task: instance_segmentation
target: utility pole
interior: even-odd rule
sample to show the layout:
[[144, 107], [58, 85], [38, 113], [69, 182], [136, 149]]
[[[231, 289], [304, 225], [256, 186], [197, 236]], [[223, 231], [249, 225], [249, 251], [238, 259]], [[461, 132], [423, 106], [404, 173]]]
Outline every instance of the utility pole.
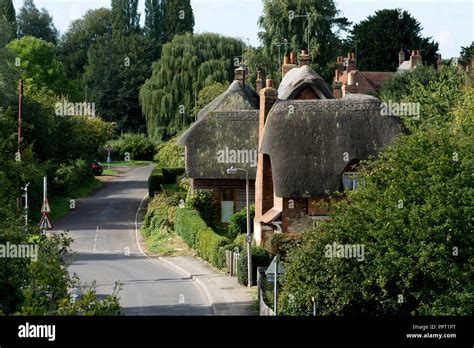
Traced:
[[277, 316], [277, 311], [278, 293], [278, 254], [275, 258], [275, 262], [274, 281], [274, 315]]
[[19, 102], [18, 121], [18, 154], [22, 155], [21, 154], [21, 150], [22, 134], [22, 122], [23, 102], [23, 80], [19, 80]]

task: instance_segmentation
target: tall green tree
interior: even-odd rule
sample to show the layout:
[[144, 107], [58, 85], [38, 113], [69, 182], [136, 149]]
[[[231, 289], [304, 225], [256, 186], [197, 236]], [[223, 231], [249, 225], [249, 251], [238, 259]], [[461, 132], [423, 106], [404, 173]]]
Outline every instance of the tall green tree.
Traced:
[[33, 1], [34, 0], [24, 0], [23, 8], [21, 8], [17, 18], [18, 26], [18, 37], [33, 36], [55, 44], [56, 44], [58, 37], [58, 32], [53, 23], [53, 19], [45, 8], [42, 8], [41, 11], [37, 9]]
[[145, 14], [144, 33], [149, 37], [159, 43], [163, 43], [164, 27], [164, 20], [162, 2], [159, 0], [145, 0]]
[[[349, 24], [346, 18], [338, 16], [339, 12], [333, 0], [312, 1], [300, 0], [263, 0], [263, 13], [258, 22], [262, 31], [258, 33], [265, 49], [265, 54], [272, 59], [272, 71], [266, 72], [278, 81], [281, 77], [280, 70], [283, 56], [291, 51], [298, 52], [309, 47], [309, 52], [313, 68], [327, 80], [332, 76], [336, 57], [339, 53], [341, 42], [338, 36], [338, 32], [345, 29]], [[309, 33], [309, 46], [308, 43], [308, 31]]]
[[166, 43], [172, 40], [175, 35], [179, 35], [187, 33], [193, 33], [194, 31], [195, 20], [193, 11], [190, 0], [161, 0], [161, 4], [163, 16], [164, 29], [163, 36], [163, 42]]
[[351, 31], [348, 43], [352, 51], [357, 51], [357, 66], [359, 70], [374, 71], [394, 71], [398, 68], [400, 50], [402, 49], [407, 57], [411, 54], [411, 50], [419, 50], [420, 48], [424, 63], [435, 66], [438, 56], [438, 44], [429, 38], [425, 38], [421, 36], [422, 26], [409, 12], [398, 9], [385, 9], [377, 11], [366, 19], [355, 25]]
[[116, 40], [106, 41], [102, 40], [92, 45], [88, 52], [88, 63], [84, 76], [84, 83], [87, 87], [89, 101], [95, 102], [97, 112], [104, 120], [115, 122], [120, 130], [129, 131], [137, 131], [144, 128], [145, 121], [142, 116], [138, 98], [140, 87], [150, 75], [154, 49], [150, 41], [140, 35], [129, 35]]
[[113, 33], [114, 37], [118, 38], [132, 34], [136, 34], [140, 32], [140, 15], [138, 12], [138, 0], [112, 0], [112, 21]]
[[460, 62], [462, 66], [467, 67], [465, 66], [470, 66], [472, 58], [474, 57], [474, 42], [472, 42], [470, 46], [462, 47], [461, 46], [460, 58]]
[[16, 35], [17, 25], [15, 8], [14, 8], [12, 0], [0, 0], [0, 20], [4, 20], [10, 25], [12, 32], [13, 30]]
[[7, 46], [8, 50], [15, 55], [18, 59], [21, 76], [29, 87], [38, 92], [44, 88], [58, 94], [67, 94], [67, 85], [64, 73], [63, 64], [58, 60], [55, 46], [51, 43], [35, 37], [27, 36], [10, 42]]
[[112, 39], [112, 31], [111, 10], [104, 8], [93, 10], [89, 10], [83, 17], [72, 22], [68, 30], [63, 36], [60, 41], [59, 48], [59, 54], [64, 66], [67, 77], [71, 79], [79, 79], [84, 72], [87, 64], [87, 54], [91, 45], [101, 40], [107, 41]]
[[140, 103], [146, 119], [149, 136], [158, 139], [172, 135], [187, 127], [194, 119], [193, 109], [195, 105], [195, 101], [200, 90], [217, 82], [233, 81], [234, 75], [234, 57], [241, 55], [242, 49], [242, 42], [236, 39], [221, 36], [216, 34], [207, 33], [196, 35], [187, 34], [176, 36], [171, 42], [164, 45], [161, 59], [153, 65], [153, 74], [145, 83], [140, 90]]

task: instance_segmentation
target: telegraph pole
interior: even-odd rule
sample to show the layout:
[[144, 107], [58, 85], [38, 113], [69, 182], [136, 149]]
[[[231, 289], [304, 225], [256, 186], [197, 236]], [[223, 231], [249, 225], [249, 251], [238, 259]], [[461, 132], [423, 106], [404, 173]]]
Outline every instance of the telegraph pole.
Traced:
[[22, 133], [22, 122], [23, 102], [23, 80], [19, 80], [19, 102], [18, 121], [18, 149], [17, 151], [19, 155], [21, 155], [21, 151]]

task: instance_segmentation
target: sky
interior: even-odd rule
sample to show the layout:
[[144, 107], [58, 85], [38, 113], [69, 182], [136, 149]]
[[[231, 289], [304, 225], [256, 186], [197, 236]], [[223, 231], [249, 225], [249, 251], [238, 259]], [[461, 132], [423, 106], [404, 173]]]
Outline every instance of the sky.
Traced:
[[[341, 11], [341, 15], [347, 17], [351, 22], [356, 23], [364, 19], [369, 15], [374, 14], [376, 10], [387, 8], [401, 8], [407, 11], [420, 22], [423, 28], [422, 35], [426, 37], [431, 37], [439, 43], [441, 55], [446, 58], [459, 56], [460, 46], [469, 46], [474, 39], [474, 0], [336, 0], [336, 6]], [[241, 38], [255, 47], [259, 45], [258, 34], [259, 28], [257, 22], [259, 17], [262, 13], [263, 7], [261, 0], [191, 0], [196, 22], [195, 32], [214, 32], [229, 36]], [[83, 16], [87, 10], [103, 7], [110, 7], [111, 0], [34, 0], [38, 8], [46, 8], [54, 20], [55, 25], [61, 33], [65, 32], [72, 21]], [[13, 0], [17, 13], [24, 0]], [[144, 17], [144, 0], [140, 0], [140, 11]]]

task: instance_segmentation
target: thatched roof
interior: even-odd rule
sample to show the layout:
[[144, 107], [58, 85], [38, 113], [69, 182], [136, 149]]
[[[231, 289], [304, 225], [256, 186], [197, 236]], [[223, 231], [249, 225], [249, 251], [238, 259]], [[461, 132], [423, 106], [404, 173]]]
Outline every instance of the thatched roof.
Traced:
[[227, 90], [202, 109], [198, 114], [198, 119], [200, 119], [212, 111], [219, 111], [254, 110], [259, 108], [259, 97], [255, 91], [247, 84], [243, 85], [240, 81], [234, 80]]
[[231, 111], [211, 112], [199, 120], [180, 137], [178, 144], [186, 146], [186, 171], [191, 178], [212, 179], [245, 179], [245, 173], [241, 173], [229, 175], [226, 170], [232, 166], [249, 170], [249, 178], [255, 179], [256, 175], [257, 162], [258, 128], [259, 110], [250, 110], [248, 111]]
[[[355, 159], [362, 160], [377, 155], [379, 149], [390, 145], [402, 128], [400, 120], [393, 116], [381, 116], [381, 103], [377, 98], [360, 94], [347, 94], [344, 98], [337, 100], [278, 101], [267, 118], [264, 136], [260, 151], [270, 155], [275, 193], [280, 197], [303, 197], [324, 195], [326, 191], [331, 193], [340, 190], [342, 186], [341, 175], [348, 163]], [[347, 152], [347, 162], [343, 158]], [[288, 108], [292, 104], [294, 108]]]
[[278, 99], [283, 100], [294, 99], [299, 94], [301, 90], [308, 86], [313, 89], [316, 95], [321, 99], [332, 99], [334, 98], [325, 81], [313, 70], [309, 66], [305, 65], [299, 68], [294, 68], [289, 71], [282, 80], [278, 89]]

